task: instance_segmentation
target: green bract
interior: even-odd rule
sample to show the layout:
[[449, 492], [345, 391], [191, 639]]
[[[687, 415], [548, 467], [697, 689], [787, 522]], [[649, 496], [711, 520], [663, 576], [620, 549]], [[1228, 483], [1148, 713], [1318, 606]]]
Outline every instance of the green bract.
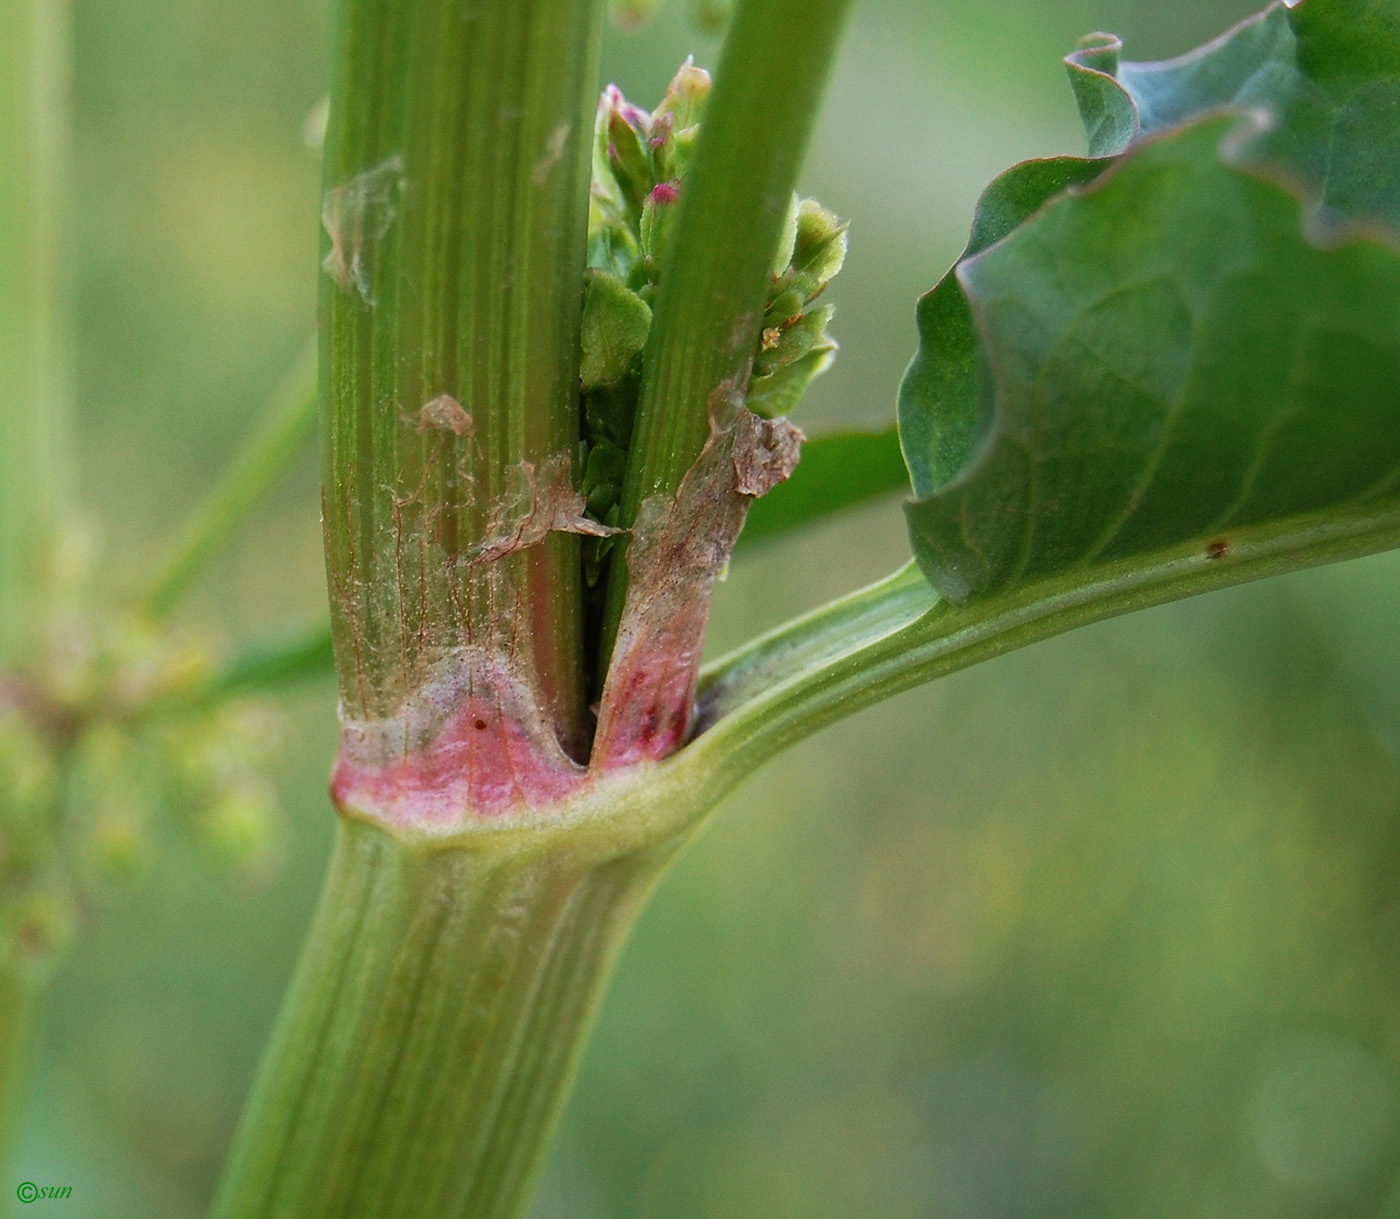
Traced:
[[921, 568], [938, 589], [956, 601], [1195, 542], [1214, 559], [1228, 556], [1236, 532], [1293, 521], [1301, 528], [1346, 508], [1400, 509], [1400, 261], [1389, 224], [1400, 206], [1394, 151], [1400, 138], [1400, 109], [1389, 103], [1400, 7], [1356, 0], [1308, 0], [1291, 11], [1280, 4], [1194, 56], [1154, 65], [1117, 64], [1115, 44], [1102, 37], [1069, 60], [1094, 152], [1124, 150], [1115, 160], [1033, 162], [1012, 170], [984, 196], [968, 255], [919, 306], [921, 348], [902, 385], [899, 422], [917, 500], [907, 508], [911, 537]]

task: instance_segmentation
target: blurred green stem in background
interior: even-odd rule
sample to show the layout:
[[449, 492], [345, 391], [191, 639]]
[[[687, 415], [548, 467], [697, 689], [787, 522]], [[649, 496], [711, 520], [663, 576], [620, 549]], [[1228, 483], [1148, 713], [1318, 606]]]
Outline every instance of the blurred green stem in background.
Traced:
[[140, 609], [147, 618], [160, 620], [169, 614], [227, 540], [252, 512], [314, 434], [318, 407], [317, 344], [314, 338], [308, 342], [275, 389], [243, 447], [203, 501], [179, 537]]
[[[8, 670], [32, 666], [42, 646], [52, 592], [53, 564], [66, 488], [66, 429], [71, 377], [71, 271], [68, 240], [68, 197], [70, 49], [68, 8], [64, 0], [0, 0], [0, 681]], [[0, 1162], [5, 1155], [15, 1101], [22, 1090], [38, 986], [15, 960], [20, 949], [0, 945]], [[0, 926], [13, 922], [3, 907], [13, 888], [22, 894], [28, 878], [25, 860], [0, 873]], [[6, 779], [0, 778], [0, 824], [12, 794]]]
[[0, 666], [31, 660], [45, 620], [49, 560], [66, 486], [66, 428], [71, 376], [71, 269], [67, 244], [70, 74], [68, 11], [64, 0], [3, 0], [0, 4], [0, 438]]
[[29, 974], [20, 969], [0, 967], [0, 1165], [7, 1163], [12, 1139], [20, 1114], [31, 1044], [31, 1035], [38, 1002], [37, 984]]

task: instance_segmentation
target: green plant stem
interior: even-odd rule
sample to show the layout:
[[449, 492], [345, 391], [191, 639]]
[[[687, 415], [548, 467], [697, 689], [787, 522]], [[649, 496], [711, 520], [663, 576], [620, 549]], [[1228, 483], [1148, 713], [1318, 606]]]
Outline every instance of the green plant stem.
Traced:
[[[759, 548], [840, 513], [859, 508], [906, 488], [908, 480], [893, 431], [884, 433], [838, 433], [817, 437], [804, 444], [803, 462], [791, 479], [756, 503], [733, 554], [737, 561], [751, 556]], [[334, 674], [334, 655], [329, 623], [313, 625], [255, 640], [240, 648], [194, 696], [202, 701], [239, 691], [266, 689], [305, 680], [316, 680]], [[856, 474], [833, 486], [828, 482], [837, 467]]]
[[[664, 259], [623, 490], [622, 524], [632, 525], [643, 500], [654, 495], [673, 496], [709, 437], [711, 397], [727, 384], [742, 393], [746, 387], [778, 241], [850, 0], [743, 0], [727, 36], [691, 170], [682, 189], [674, 233]], [[599, 661], [606, 671], [627, 591], [626, 548], [618, 547], [611, 565]]]
[[600, 0], [532, 0], [464, 5], [453, 0], [340, 0], [325, 160], [323, 319], [323, 503], [333, 628], [343, 704], [361, 719], [383, 716], [402, 704], [465, 642], [508, 656], [524, 670], [557, 734], [577, 755], [586, 749], [587, 715], [583, 699], [581, 570], [577, 539], [561, 532], [487, 562], [473, 562], [484, 544], [512, 537], [533, 506], [544, 509], [551, 477], [567, 486], [579, 442], [578, 363], [591, 139], [601, 27]]
[[48, 554], [54, 544], [58, 510], [65, 497], [67, 407], [70, 388], [70, 271], [67, 232], [70, 54], [67, 4], [62, 0], [6, 0], [0, 7], [0, 438], [0, 668], [31, 655], [45, 619]]
[[141, 611], [150, 620], [168, 616], [215, 555], [305, 447], [315, 431], [318, 398], [317, 375], [317, 343], [313, 340], [307, 344], [269, 399], [245, 445], [190, 519], [142, 604]]
[[0, 1167], [8, 1164], [27, 1076], [37, 1007], [40, 1001], [39, 987], [34, 978], [0, 966]]
[[1070, 572], [999, 597], [959, 607], [937, 598], [912, 564], [892, 578], [794, 622], [711, 666], [702, 677], [700, 735], [684, 752], [698, 773], [723, 773], [713, 781], [730, 787], [770, 757], [827, 724], [916, 685], [1092, 622], [1244, 582], [1400, 546], [1400, 514], [1391, 504], [1383, 508], [1357, 508], [1322, 521], [1303, 519], [1233, 532], [1221, 557], [1199, 546], [1180, 548], [1091, 570]]
[[508, 1219], [523, 1207], [619, 944], [671, 848], [620, 844], [607, 835], [542, 831], [448, 846], [403, 842], [366, 823], [344, 822], [320, 906], [235, 1146], [213, 1215], [218, 1219], [365, 1219]]

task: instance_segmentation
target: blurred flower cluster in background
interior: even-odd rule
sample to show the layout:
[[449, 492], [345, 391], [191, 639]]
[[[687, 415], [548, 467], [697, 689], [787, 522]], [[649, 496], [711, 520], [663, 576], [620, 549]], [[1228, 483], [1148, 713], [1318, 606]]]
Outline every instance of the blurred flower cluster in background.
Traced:
[[[621, 962], [531, 1219], [1270, 1219], [1400, 1215], [1400, 635], [1400, 559], [1384, 557], [1253, 586], [1108, 623], [979, 667], [839, 724], [771, 766], [733, 799], [661, 886]], [[81, 280], [80, 487], [104, 534], [99, 584], [115, 598], [134, 592], [300, 346], [315, 314], [320, 173], [302, 128], [325, 88], [330, 0], [84, 0], [76, 6]], [[333, 824], [323, 787], [336, 731], [330, 681], [283, 699], [279, 722], [244, 725], [250, 743], [277, 737], [282, 868], [256, 892], [235, 891], [197, 844], [176, 839], [151, 858], [140, 890], [96, 889], [51, 1001], [19, 1158], [28, 1179], [71, 1183], [70, 1217], [180, 1219], [201, 1215], [315, 898]], [[913, 304], [961, 250], [979, 188], [1017, 159], [1083, 149], [1060, 57], [1096, 27], [1124, 34], [1130, 58], [1161, 58], [1197, 45], [1258, 5], [1225, 0], [868, 0], [857, 5], [801, 187], [850, 223], [847, 267], [832, 291], [843, 357], [802, 404], [802, 428], [886, 424], [914, 339]], [[196, 629], [232, 638], [325, 613], [313, 454], [309, 453], [205, 583], [186, 616]], [[715, 604], [714, 650], [902, 564], [908, 552], [894, 502], [737, 561]], [[672, 2], [638, 33], [609, 32], [604, 71], [629, 97], [655, 101], [686, 54], [713, 70], [719, 45]]]

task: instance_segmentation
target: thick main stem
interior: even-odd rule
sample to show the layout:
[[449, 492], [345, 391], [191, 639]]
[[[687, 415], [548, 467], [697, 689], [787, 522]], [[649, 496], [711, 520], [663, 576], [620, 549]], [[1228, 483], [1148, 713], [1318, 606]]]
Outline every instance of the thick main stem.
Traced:
[[567, 751], [579, 757], [587, 747], [581, 657], [582, 604], [577, 539], [545, 528], [571, 485], [578, 440], [578, 362], [591, 126], [601, 20], [600, 0], [495, 0], [469, 5], [441, 0], [340, 0], [325, 166], [322, 316], [324, 515], [333, 626], [343, 705], [359, 721], [389, 715], [450, 666], [461, 674], [461, 649], [506, 658]]
[[370, 824], [344, 823], [320, 907], [250, 1104], [214, 1214], [219, 1219], [454, 1219], [507, 1219], [522, 1208], [618, 947], [648, 887], [670, 853], [666, 848], [608, 849], [587, 833], [569, 840], [550, 834], [448, 847], [406, 844]]

